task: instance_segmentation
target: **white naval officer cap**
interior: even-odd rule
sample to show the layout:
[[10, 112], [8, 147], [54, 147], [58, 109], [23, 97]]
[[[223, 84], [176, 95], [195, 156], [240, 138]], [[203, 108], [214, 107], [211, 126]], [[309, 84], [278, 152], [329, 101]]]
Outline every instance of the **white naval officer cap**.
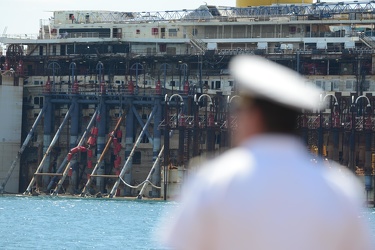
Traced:
[[320, 90], [314, 86], [306, 79], [296, 72], [288, 68], [266, 59], [259, 56], [247, 55], [241, 55], [233, 58], [229, 66], [230, 71], [237, 83], [240, 89], [240, 94], [254, 98], [263, 99], [294, 109], [299, 110], [303, 109], [308, 110], [312, 110], [318, 107], [320, 102]]

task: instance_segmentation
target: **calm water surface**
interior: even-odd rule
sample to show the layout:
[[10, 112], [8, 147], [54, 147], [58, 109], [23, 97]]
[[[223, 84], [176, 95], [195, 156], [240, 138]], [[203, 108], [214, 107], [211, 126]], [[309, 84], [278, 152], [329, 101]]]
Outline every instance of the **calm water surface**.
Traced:
[[165, 209], [175, 207], [177, 203], [156, 201], [141, 201], [94, 199], [85, 199], [54, 197], [0, 197], [0, 249], [117, 249], [150, 249], [160, 250], [164, 249], [156, 239], [154, 235], [161, 216], [165, 213]]
[[[165, 250], [155, 238], [156, 226], [166, 209], [175, 209], [178, 205], [172, 202], [150, 201], [111, 200], [105, 199], [85, 199], [54, 197], [32, 197], [0, 196], [0, 249], [110, 249], [151, 250]], [[372, 230], [375, 240], [375, 209], [368, 209], [362, 215], [372, 224]]]

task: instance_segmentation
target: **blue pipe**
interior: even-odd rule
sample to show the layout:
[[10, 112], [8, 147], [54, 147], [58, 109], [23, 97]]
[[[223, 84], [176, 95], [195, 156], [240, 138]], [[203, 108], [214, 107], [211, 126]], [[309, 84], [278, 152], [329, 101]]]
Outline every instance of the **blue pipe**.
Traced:
[[[43, 149], [43, 154], [45, 154], [51, 142], [51, 136], [53, 128], [52, 129], [53, 108], [51, 102], [51, 98], [48, 94], [45, 97], [46, 108], [44, 116], [44, 122]], [[42, 168], [42, 172], [47, 173], [49, 172], [50, 162], [50, 155], [47, 155], [44, 164]], [[42, 185], [44, 190], [46, 190], [47, 186], [48, 186], [50, 177], [48, 176], [43, 176], [42, 179]]]

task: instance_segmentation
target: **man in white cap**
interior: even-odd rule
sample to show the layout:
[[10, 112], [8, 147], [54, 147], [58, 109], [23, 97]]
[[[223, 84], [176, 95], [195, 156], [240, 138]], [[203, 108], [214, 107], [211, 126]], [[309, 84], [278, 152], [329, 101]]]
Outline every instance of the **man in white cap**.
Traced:
[[260, 250], [366, 250], [375, 249], [371, 242], [370, 233], [366, 223], [360, 217], [363, 212], [361, 207], [360, 188], [354, 176], [340, 168], [328, 168], [320, 164], [310, 163], [310, 155], [295, 134], [296, 121], [301, 109], [312, 110], [318, 105], [320, 93], [295, 72], [265, 59], [255, 56], [238, 56], [230, 63], [230, 70], [239, 85], [242, 99], [236, 111], [238, 127], [234, 134], [234, 140], [238, 146], [206, 164], [191, 183], [186, 184], [179, 210], [167, 227], [165, 241], [172, 249], [208, 250], [212, 249], [235, 250], [249, 249]]

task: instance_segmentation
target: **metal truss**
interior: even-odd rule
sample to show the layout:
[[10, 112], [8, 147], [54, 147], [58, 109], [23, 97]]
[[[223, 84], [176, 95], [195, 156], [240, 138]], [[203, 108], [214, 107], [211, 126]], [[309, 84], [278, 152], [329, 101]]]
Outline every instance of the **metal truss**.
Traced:
[[[315, 16], [323, 18], [329, 18], [336, 15], [356, 13], [367, 14], [375, 14], [375, 1], [367, 2], [351, 2], [325, 3], [280, 5], [262, 6], [244, 8], [226, 7], [202, 6], [194, 10], [186, 10], [188, 9], [169, 11], [137, 12], [122, 12], [100, 11], [90, 13], [90, 22], [97, 23], [123, 23], [156, 22], [191, 21], [208, 21], [213, 20], [232, 21], [236, 20], [231, 18], [253, 18], [262, 17], [293, 16]], [[76, 21], [82, 23], [86, 22], [87, 12], [82, 11], [78, 11], [76, 15]]]

